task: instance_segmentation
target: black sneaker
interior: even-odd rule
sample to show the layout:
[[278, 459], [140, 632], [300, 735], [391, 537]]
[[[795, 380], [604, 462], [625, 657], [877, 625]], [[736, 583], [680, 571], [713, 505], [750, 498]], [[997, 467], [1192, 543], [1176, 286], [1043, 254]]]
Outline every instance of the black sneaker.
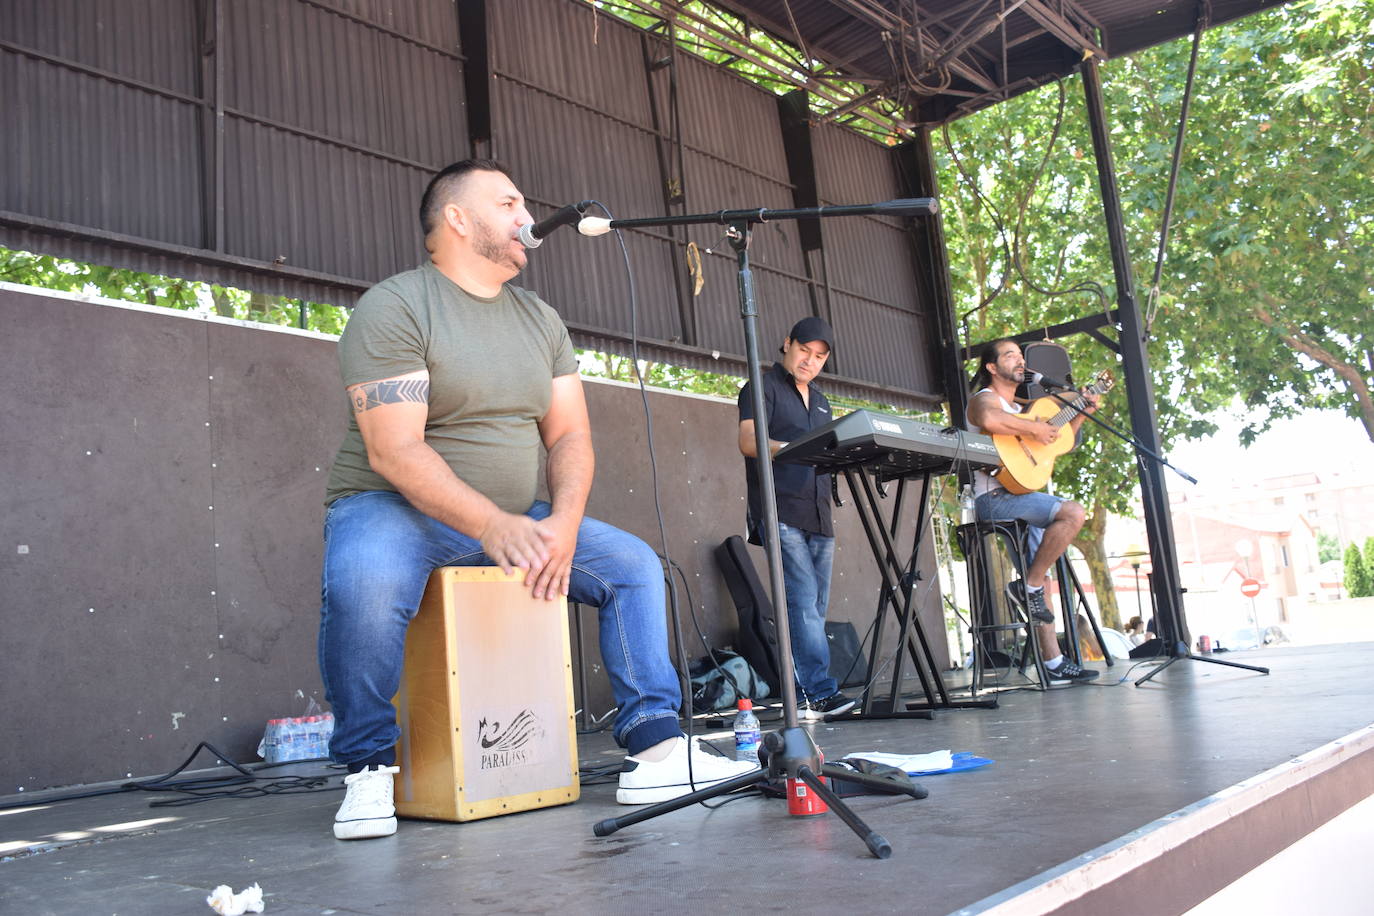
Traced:
[[1089, 681], [1099, 677], [1100, 672], [1092, 669], [1086, 669], [1065, 659], [1057, 669], [1046, 669], [1052, 681], [1081, 682]]
[[804, 702], [799, 704], [798, 715], [799, 719], [815, 721], [847, 712], [855, 706], [856, 701], [840, 692], [836, 693], [823, 699]]
[[1031, 592], [1027, 591], [1023, 580], [1015, 580], [1007, 585], [1006, 590], [1009, 597], [1012, 601], [1024, 608], [1033, 619], [1045, 623], [1054, 623], [1054, 614], [1049, 611], [1045, 603], [1043, 589]]

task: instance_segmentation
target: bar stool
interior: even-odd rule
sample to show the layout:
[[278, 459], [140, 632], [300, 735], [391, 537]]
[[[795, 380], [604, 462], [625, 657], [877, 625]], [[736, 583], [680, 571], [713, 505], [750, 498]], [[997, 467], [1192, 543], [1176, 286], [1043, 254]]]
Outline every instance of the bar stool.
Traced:
[[[1020, 631], [1023, 638], [1018, 669], [1023, 675], [1029, 663], [1034, 665], [1039, 689], [1045, 689], [1049, 682], [1035, 629], [1038, 624], [1030, 619], [1025, 609], [1005, 596], [1005, 590], [994, 587], [991, 563], [995, 560], [1003, 570], [1008, 560], [1021, 577], [1030, 564], [1026, 552], [1028, 526], [1023, 520], [983, 520], [957, 526], [956, 534], [965, 562], [969, 585], [971, 621], [970, 632], [973, 649], [973, 673], [970, 690], [973, 697], [981, 689], [986, 658], [998, 641], [998, 634], [1015, 634]], [[1010, 577], [1002, 574], [996, 581], [1004, 581]]]

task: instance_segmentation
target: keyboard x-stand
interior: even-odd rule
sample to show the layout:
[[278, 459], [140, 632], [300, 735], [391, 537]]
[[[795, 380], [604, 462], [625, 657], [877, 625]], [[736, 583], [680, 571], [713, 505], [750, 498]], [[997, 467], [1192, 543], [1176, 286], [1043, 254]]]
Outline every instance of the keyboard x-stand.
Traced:
[[[814, 466], [818, 472], [830, 473], [838, 505], [837, 476], [845, 478], [882, 579], [869, 656], [869, 682], [857, 718], [932, 718], [934, 708], [996, 707], [996, 698], [952, 701], [913, 606], [919, 574], [918, 559], [926, 526], [931, 476], [968, 468], [990, 468], [998, 466], [996, 448], [987, 436], [860, 409], [794, 440], [776, 454], [775, 460]], [[877, 673], [887, 608], [897, 616], [899, 635], [892, 661], [891, 689], [885, 698], [876, 697], [872, 682]], [[920, 478], [921, 488], [911, 553], [904, 563], [899, 557], [896, 544], [907, 481]], [[909, 656], [925, 693], [925, 702], [908, 702], [901, 697], [906, 660]], [[887, 496], [886, 483], [898, 481], [891, 517], [885, 525], [879, 498]]]

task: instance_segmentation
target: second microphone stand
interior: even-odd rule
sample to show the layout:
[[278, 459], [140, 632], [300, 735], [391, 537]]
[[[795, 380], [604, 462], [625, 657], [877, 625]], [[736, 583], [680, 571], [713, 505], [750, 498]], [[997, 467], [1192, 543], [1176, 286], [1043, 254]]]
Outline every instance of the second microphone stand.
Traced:
[[[1135, 686], [1140, 686], [1164, 671], [1177, 660], [1186, 659], [1249, 670], [1268, 675], [1271, 671], [1267, 667], [1251, 665], [1193, 654], [1188, 646], [1178, 639], [1179, 621], [1171, 619], [1165, 614], [1166, 622], [1171, 632], [1162, 640], [1168, 647], [1169, 657], [1166, 662], [1135, 681]], [[1084, 416], [1131, 446], [1135, 451], [1139, 460], [1149, 458], [1170, 469], [1195, 485], [1197, 480], [1142, 443], [1134, 436], [1123, 432], [1089, 412], [1082, 410], [1080, 405], [1064, 397], [1059, 391], [1049, 390], [1049, 395], [1061, 403], [1076, 410]], [[1042, 384], [1046, 384], [1042, 376]]]
[[763, 744], [768, 753], [766, 766], [672, 800], [648, 806], [624, 816], [602, 820], [594, 825], [595, 836], [608, 836], [621, 828], [764, 781], [785, 780], [791, 814], [821, 813], [804, 801], [810, 791], [862, 839], [875, 858], [889, 858], [892, 846], [856, 815], [822, 779], [829, 775], [879, 792], [925, 798], [928, 793], [916, 783], [903, 784], [823, 763], [823, 753], [808, 731], [798, 724], [792, 653], [778, 532], [776, 496], [768, 439], [757, 328], [758, 315], [748, 254], [752, 224], [769, 220], [880, 213], [899, 215], [935, 213], [935, 201], [924, 198], [858, 206], [809, 208], [796, 210], [742, 210], [703, 215], [609, 221], [609, 228], [637, 227], [716, 222], [728, 225], [726, 235], [738, 261], [738, 291], [753, 405], [761, 500], [764, 514], [765, 545], [774, 607], [781, 618], [777, 640], [785, 726], [764, 736]]

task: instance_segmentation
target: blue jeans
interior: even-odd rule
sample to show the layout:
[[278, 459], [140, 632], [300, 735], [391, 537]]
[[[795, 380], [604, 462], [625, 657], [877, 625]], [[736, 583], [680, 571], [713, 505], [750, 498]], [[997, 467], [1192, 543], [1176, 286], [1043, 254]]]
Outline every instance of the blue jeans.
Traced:
[[[1005, 520], [1020, 519], [1028, 523], [1026, 553], [1027, 562], [1032, 563], [1043, 539], [1044, 531], [1054, 520], [1064, 499], [1039, 491], [1023, 494], [1014, 494], [999, 488], [978, 496], [975, 502], [975, 515], [980, 520]], [[1024, 575], [1026, 570], [1019, 570]]]
[[[369, 491], [335, 500], [325, 516], [319, 661], [324, 687], [337, 722], [330, 745], [331, 758], [344, 764], [391, 765], [400, 731], [392, 699], [400, 684], [407, 627], [416, 614], [430, 573], [440, 566], [492, 566], [479, 542], [414, 509], [401, 495], [387, 491]], [[599, 608], [601, 653], [619, 709], [614, 726], [615, 739], [633, 754], [681, 732], [677, 722], [681, 700], [678, 676], [668, 659], [662, 569], [655, 553], [640, 539], [604, 523], [584, 517], [579, 532], [572, 567], [569, 599]], [[541, 520], [551, 514], [549, 503], [538, 501], [525, 514]]]
[[789, 627], [796, 681], [805, 699], [825, 699], [838, 691], [837, 681], [829, 675], [830, 653], [824, 627], [829, 595], [834, 546], [833, 538], [799, 529], [779, 522], [780, 542]]

